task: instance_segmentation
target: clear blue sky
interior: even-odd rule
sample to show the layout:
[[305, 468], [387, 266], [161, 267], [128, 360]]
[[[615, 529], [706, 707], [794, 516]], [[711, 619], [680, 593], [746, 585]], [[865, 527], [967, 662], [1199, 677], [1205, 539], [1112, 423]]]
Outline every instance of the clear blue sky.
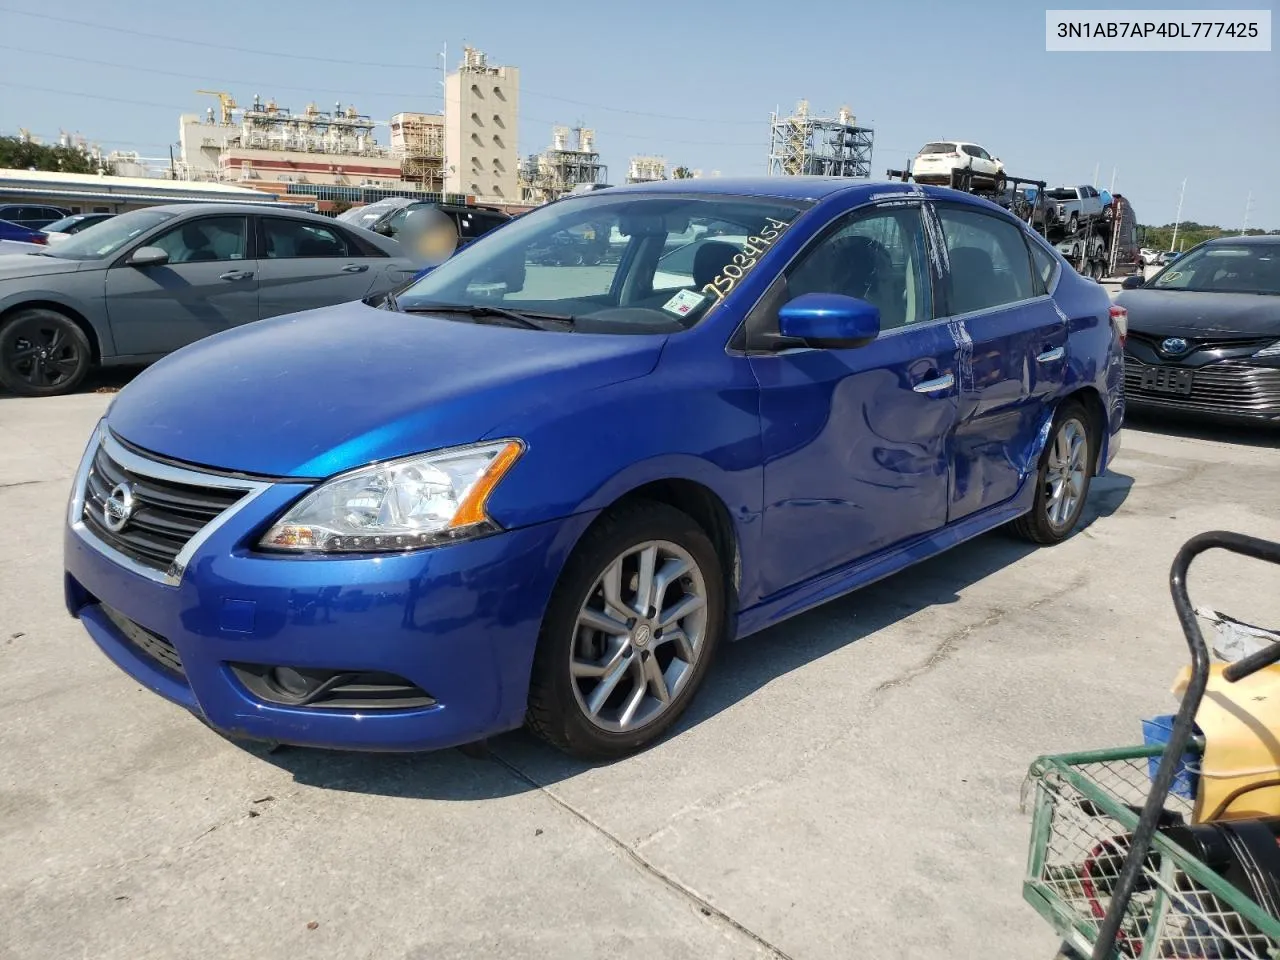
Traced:
[[[670, 163], [730, 175], [766, 172], [769, 112], [806, 97], [817, 111], [833, 114], [843, 103], [877, 131], [873, 175], [903, 164], [925, 141], [947, 137], [978, 141], [1004, 160], [1009, 173], [1060, 182], [1111, 182], [1133, 201], [1142, 223], [1172, 222], [1182, 179], [1188, 178], [1182, 219], [1238, 227], [1253, 189], [1250, 225], [1280, 229], [1280, 53], [1074, 54], [1044, 52], [1044, 4], [1002, 0], [863, 4], [818, 0], [795, 4], [746, 0], [649, 0], [645, 3], [520, 2], [454, 3], [391, 0], [369, 5], [328, 0], [220, 0], [214, 3], [68, 0], [55, 4], [0, 0], [0, 133], [23, 127], [50, 139], [62, 128], [113, 147], [166, 157], [181, 112], [202, 112], [214, 101], [194, 94], [197, 88], [230, 91], [242, 105], [258, 93], [299, 111], [311, 99], [327, 109], [337, 98], [382, 121], [398, 110], [439, 110], [439, 52], [448, 43], [450, 70], [456, 67], [464, 41], [486, 51], [492, 64], [516, 64], [522, 71], [520, 154], [545, 148], [553, 122], [594, 127], [613, 182], [621, 182], [632, 153], [660, 153]], [[1268, 7], [1272, 0], [1198, 1], [1192, 8]], [[207, 46], [155, 38], [181, 37]]]

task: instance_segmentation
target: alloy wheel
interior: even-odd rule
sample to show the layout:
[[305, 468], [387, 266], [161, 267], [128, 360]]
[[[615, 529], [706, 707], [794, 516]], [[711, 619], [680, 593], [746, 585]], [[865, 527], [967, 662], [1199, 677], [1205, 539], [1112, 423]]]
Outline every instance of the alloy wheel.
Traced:
[[620, 553], [596, 580], [578, 613], [569, 666], [575, 697], [584, 716], [597, 728], [616, 733], [628, 733], [653, 723], [668, 710], [691, 679], [703, 650], [707, 624], [707, 589], [704, 576], [690, 553], [669, 541], [647, 541]]
[[79, 345], [58, 325], [45, 322], [38, 318], [18, 321], [19, 327], [15, 330], [11, 348], [3, 361], [13, 376], [39, 388], [55, 386], [73, 377], [80, 366]]
[[1085, 490], [1086, 459], [1088, 448], [1087, 434], [1082, 423], [1073, 417], [1062, 422], [1049, 450], [1045, 479], [1046, 489], [1045, 506], [1048, 522], [1059, 531], [1073, 521]]

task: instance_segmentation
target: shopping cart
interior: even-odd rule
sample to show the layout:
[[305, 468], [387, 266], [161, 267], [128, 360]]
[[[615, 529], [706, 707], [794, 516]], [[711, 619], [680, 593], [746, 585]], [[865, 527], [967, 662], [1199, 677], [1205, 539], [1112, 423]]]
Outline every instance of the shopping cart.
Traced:
[[[1214, 868], [1190, 829], [1193, 802], [1171, 791], [1174, 781], [1204, 749], [1193, 725], [1210, 675], [1209, 654], [1186, 589], [1186, 576], [1192, 559], [1215, 547], [1280, 565], [1280, 544], [1223, 531], [1194, 536], [1179, 551], [1169, 576], [1173, 601], [1191, 653], [1191, 675], [1167, 743], [1043, 757], [1030, 767], [1023, 799], [1034, 796], [1031, 847], [1023, 895], [1063, 938], [1063, 953], [1101, 960], [1164, 958], [1271, 960], [1280, 957], [1280, 912], [1273, 901], [1266, 910], [1256, 889]], [[1226, 666], [1222, 677], [1232, 683], [1280, 660], [1280, 644], [1273, 644]], [[1150, 773], [1152, 758], [1160, 758], [1154, 778]]]

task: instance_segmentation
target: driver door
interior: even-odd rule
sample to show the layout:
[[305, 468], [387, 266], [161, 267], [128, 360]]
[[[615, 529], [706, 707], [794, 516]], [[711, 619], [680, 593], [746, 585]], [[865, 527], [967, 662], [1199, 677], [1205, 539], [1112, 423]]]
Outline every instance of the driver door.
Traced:
[[765, 596], [940, 529], [947, 521], [950, 440], [957, 422], [956, 343], [945, 323], [935, 320], [932, 273], [920, 205], [912, 203], [860, 209], [833, 222], [793, 263], [759, 307], [773, 314], [763, 319], [764, 328], [777, 332], [777, 308], [802, 293], [841, 293], [869, 301], [881, 310], [881, 334], [869, 344], [855, 349], [792, 348], [779, 352], [757, 352], [749, 358], [759, 385], [765, 461], [763, 538], [769, 545], [760, 575]]
[[249, 218], [239, 214], [186, 219], [144, 245], [165, 250], [170, 258], [164, 265], [130, 266], [127, 255], [106, 271], [105, 287], [106, 309], [118, 352], [126, 356], [163, 355], [204, 337], [258, 319], [258, 281], [256, 260], [250, 259]]

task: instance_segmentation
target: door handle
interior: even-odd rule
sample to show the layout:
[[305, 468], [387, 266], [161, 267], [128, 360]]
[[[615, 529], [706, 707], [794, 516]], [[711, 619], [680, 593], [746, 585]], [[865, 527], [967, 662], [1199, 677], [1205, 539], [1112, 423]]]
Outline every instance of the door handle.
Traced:
[[254, 274], [250, 271], [230, 271], [220, 275], [219, 279], [226, 281], [235, 281], [251, 279]]
[[949, 373], [939, 377], [921, 382], [914, 385], [913, 390], [918, 393], [933, 393], [949, 389], [954, 383], [954, 376]]
[[368, 264], [350, 264], [343, 267], [341, 271], [351, 273], [360, 273], [368, 270]]
[[1056, 347], [1041, 353], [1037, 357], [1037, 361], [1041, 363], [1053, 362], [1062, 359], [1065, 355], [1065, 349], [1062, 347]]

